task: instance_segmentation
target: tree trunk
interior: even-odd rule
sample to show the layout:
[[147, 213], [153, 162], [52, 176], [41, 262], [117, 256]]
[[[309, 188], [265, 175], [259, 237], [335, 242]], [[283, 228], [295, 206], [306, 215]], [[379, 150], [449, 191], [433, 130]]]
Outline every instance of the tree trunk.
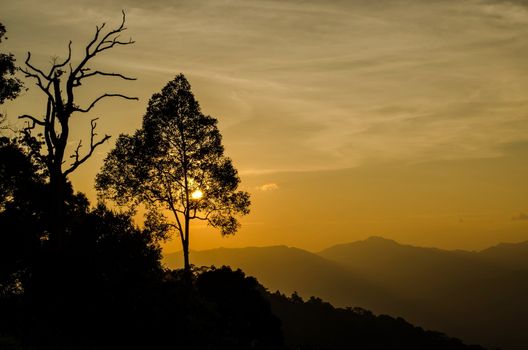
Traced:
[[190, 272], [189, 253], [189, 228], [190, 220], [188, 215], [185, 215], [185, 221], [183, 245], [184, 263], [184, 269], [187, 273]]
[[50, 224], [50, 241], [59, 250], [63, 248], [65, 237], [65, 218], [66, 220], [65, 211], [65, 188], [66, 184], [60, 169], [54, 169], [55, 167], [50, 170], [50, 201], [51, 199], [50, 207], [51, 211]]
[[183, 246], [184, 264], [184, 270], [188, 272], [189, 270], [190, 272], [189, 254], [189, 247], [188, 243], [185, 243]]

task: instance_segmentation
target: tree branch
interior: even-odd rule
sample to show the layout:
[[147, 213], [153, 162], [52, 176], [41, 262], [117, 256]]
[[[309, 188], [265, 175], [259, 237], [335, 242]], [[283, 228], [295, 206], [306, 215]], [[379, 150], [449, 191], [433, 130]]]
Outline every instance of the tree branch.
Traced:
[[45, 126], [45, 122], [38, 119], [32, 116], [28, 115], [22, 115], [17, 118], [19, 119], [27, 119], [31, 120], [34, 124], [42, 126]]
[[101, 100], [108, 97], [118, 97], [123, 98], [129, 100], [140, 100], [136, 97], [132, 97], [121, 94], [111, 94], [105, 93], [94, 100], [88, 107], [83, 109], [83, 108], [76, 107], [72, 110], [85, 113], [89, 112], [100, 100]]
[[26, 126], [23, 128], [22, 133], [30, 152], [30, 155], [33, 156], [39, 160], [39, 162], [44, 163], [46, 162], [46, 158], [40, 154], [40, 145], [38, 140], [32, 136], [32, 131], [36, 126], [35, 120], [30, 120], [32, 121], [27, 121]]
[[80, 149], [82, 146], [81, 140], [73, 154], [69, 157], [74, 159], [74, 160], [69, 169], [64, 172], [64, 176], [66, 176], [75, 170], [78, 166], [82, 164], [89, 158], [90, 158], [96, 148], [108, 140], [110, 137], [109, 135], [105, 135], [100, 141], [95, 142], [95, 137], [97, 134], [95, 131], [97, 124], [96, 122], [98, 118], [96, 118], [91, 120], [90, 146], [88, 153], [84, 156], [80, 158]]
[[206, 217], [201, 217], [196, 215], [196, 214], [189, 218], [192, 219], [196, 219], [204, 221], [209, 220], [209, 216], [214, 212], [218, 210], [219, 209], [213, 208], [204, 216]]
[[53, 65], [52, 70], [52, 71], [58, 68], [62, 68], [63, 67], [70, 62], [72, 53], [71, 45], [72, 47], [72, 41], [69, 41], [68, 48], [68, 55], [67, 57], [62, 63]]
[[[79, 72], [83, 72], [88, 61], [99, 53], [116, 45], [127, 45], [135, 43], [130, 39], [126, 42], [122, 42], [118, 40], [120, 33], [126, 30], [124, 26], [126, 18], [125, 12], [122, 10], [122, 23], [115, 29], [111, 30], [101, 38], [100, 37], [102, 29], [105, 27], [106, 23], [104, 23], [100, 26], [96, 26], [96, 31], [93, 38], [85, 48], [85, 56], [76, 68], [71, 72], [68, 84], [70, 87], [77, 86], [82, 78], [77, 76]], [[117, 35], [116, 37], [112, 38], [113, 35]]]
[[87, 74], [83, 73], [90, 70], [89, 68], [85, 68], [80, 70], [81, 74], [79, 77], [75, 77], [73, 82], [74, 86], [79, 86], [81, 85], [81, 81], [82, 79], [98, 75], [105, 76], [117, 77], [122, 79], [125, 80], [132, 81], [137, 80], [137, 78], [129, 77], [119, 73], [109, 72], [95, 71]]
[[103, 24], [99, 27], [100, 26], [96, 26], [96, 32], [92, 40], [86, 47], [85, 49], [85, 53], [86, 57], [89, 57], [90, 55], [90, 49], [97, 41], [99, 37], [99, 35], [102, 29], [105, 27], [106, 23], [101, 23]]
[[[176, 227], [178, 230], [182, 245], [183, 247], [185, 238], [184, 237], [183, 228], [178, 214], [179, 210], [175, 208], [175, 207], [173, 202], [171, 198], [168, 202], [170, 208], [174, 216], [178, 226]], [[184, 213], [181, 214], [184, 215]]]
[[[50, 77], [47, 75], [41, 70], [33, 66], [30, 62], [31, 56], [31, 52], [27, 52], [27, 57], [25, 61], [25, 64], [34, 71], [36, 72], [46, 79], [49, 80]], [[29, 76], [33, 75], [30, 73], [26, 73], [24, 70], [20, 69], [25, 73], [31, 75]]]
[[[125, 25], [126, 15], [124, 11], [122, 11], [122, 21], [119, 27], [115, 29], [108, 32], [99, 42], [96, 46], [94, 51], [93, 51], [92, 55], [95, 55], [100, 52], [111, 48], [116, 45], [127, 45], [135, 43], [130, 39], [126, 43], [118, 40], [120, 33], [128, 29], [123, 25]], [[114, 34], [117, 37], [111, 38]], [[106, 44], [106, 46], [102, 46]]]
[[[38, 74], [33, 73], [26, 69], [20, 67], [19, 70], [24, 73], [26, 77], [33, 78], [37, 80], [37, 81], [36, 85], [47, 95], [49, 99], [54, 100], [54, 96], [50, 93], [49, 89], [51, 85], [51, 81], [41, 70], [37, 69], [29, 64], [28, 62], [30, 55], [29, 51], [28, 53], [28, 58], [26, 61], [26, 65], [38, 73]], [[42, 80], [43, 77], [47, 81], [47, 85], [45, 87]], [[40, 75], [42, 75], [42, 78], [41, 77]]]

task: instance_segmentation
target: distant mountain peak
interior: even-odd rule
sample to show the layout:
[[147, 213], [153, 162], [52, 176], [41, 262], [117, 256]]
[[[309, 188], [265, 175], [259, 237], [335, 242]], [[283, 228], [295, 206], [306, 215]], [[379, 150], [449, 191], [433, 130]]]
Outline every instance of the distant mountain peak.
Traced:
[[483, 252], [501, 249], [526, 249], [528, 246], [528, 241], [522, 241], [520, 242], [502, 242], [495, 245], [482, 250], [481, 249], [481, 253]]
[[365, 247], [365, 246], [370, 247], [393, 247], [402, 246], [401, 244], [393, 240], [389, 239], [379, 236], [371, 236], [365, 239], [348, 243], [337, 244], [329, 247], [318, 253], [320, 254], [325, 252], [334, 250], [339, 249], [343, 249]]
[[387, 243], [399, 245], [401, 244], [395, 241], [396, 240], [389, 239], [379, 236], [371, 236], [366, 239], [362, 241], [358, 241], [360, 242], [377, 243]]

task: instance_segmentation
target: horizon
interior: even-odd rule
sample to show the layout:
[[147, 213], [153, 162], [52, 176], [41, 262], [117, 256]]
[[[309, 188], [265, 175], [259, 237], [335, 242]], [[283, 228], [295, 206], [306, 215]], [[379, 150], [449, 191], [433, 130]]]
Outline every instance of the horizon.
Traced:
[[[479, 253], [488, 249], [498, 247], [502, 245], [520, 245], [528, 243], [528, 240], [513, 242], [501, 242], [476, 250], [470, 250], [457, 248], [449, 249], [441, 248], [433, 246], [422, 246], [390, 239], [380, 236], [370, 236], [364, 239], [347, 242], [336, 243], [319, 250], [309, 250], [294, 246], [282, 244], [274, 245], [251, 246], [231, 247], [219, 246], [214, 248], [200, 249], [190, 249], [190, 252], [202, 252], [225, 249], [231, 250], [261, 248], [270, 248], [281, 247], [299, 249], [310, 253], [317, 254], [328, 249], [339, 246], [344, 246], [359, 243], [363, 243], [375, 239], [396, 243], [398, 246], [402, 246], [425, 249], [435, 249], [448, 252], [456, 252]], [[167, 255], [182, 253], [182, 250], [167, 251], [165, 248], [164, 252], [164, 256]]]
[[[528, 67], [522, 60], [528, 50], [524, 44], [528, 29], [528, 6], [522, 1], [480, 1], [472, 0], [425, 3], [417, 0], [371, 3], [364, 1], [256, 1], [250, 3], [238, 0], [220, 3], [210, 0], [176, 4], [163, 0], [144, 3], [133, 0], [118, 2], [53, 0], [52, 5], [30, 0], [0, 3], [9, 40], [2, 42], [2, 51], [15, 53], [17, 64], [23, 66], [27, 50], [31, 51], [37, 66], [46, 66], [53, 56], [64, 57], [69, 39], [73, 41], [74, 61], [94, 32], [95, 26], [105, 22], [111, 27], [119, 22], [122, 7], [127, 13], [128, 34], [136, 44], [114, 50], [96, 61], [94, 67], [134, 76], [138, 82], [116, 82], [102, 78], [88, 82], [79, 99], [83, 102], [103, 91], [120, 92], [139, 97], [140, 101], [104, 101], [88, 116], [73, 119], [72, 145], [89, 134], [89, 117], [100, 116], [98, 132], [113, 137], [70, 177], [75, 189], [84, 193], [95, 204], [94, 178], [119, 134], [132, 132], [140, 127], [148, 98], [181, 71], [187, 76], [203, 112], [218, 119], [226, 151], [242, 177], [242, 189], [251, 193], [251, 213], [242, 219], [242, 229], [233, 237], [224, 238], [214, 230], [199, 223], [193, 226], [190, 249], [201, 250], [225, 247], [288, 245], [315, 252], [336, 244], [378, 236], [412, 245], [450, 249], [479, 250], [504, 242], [528, 241], [528, 112]], [[1, 107], [13, 126], [22, 126], [15, 116], [43, 111], [45, 101], [30, 80], [25, 80], [28, 91]], [[179, 243], [176, 238], [164, 245], [167, 252], [175, 250]]]

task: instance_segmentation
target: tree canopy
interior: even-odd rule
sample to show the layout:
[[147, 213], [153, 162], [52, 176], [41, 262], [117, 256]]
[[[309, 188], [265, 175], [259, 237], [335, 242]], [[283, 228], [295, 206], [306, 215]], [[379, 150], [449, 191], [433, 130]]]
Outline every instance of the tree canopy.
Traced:
[[[149, 220], [161, 220], [178, 232], [184, 253], [184, 268], [189, 269], [189, 226], [191, 220], [201, 220], [220, 230], [223, 235], [234, 234], [240, 226], [236, 216], [249, 213], [249, 193], [238, 190], [240, 179], [230, 159], [224, 155], [221, 136], [216, 119], [202, 113], [199, 105], [191, 91], [191, 87], [184, 75], [180, 74], [167, 84], [160, 93], [154, 94], [149, 102], [142, 126], [134, 135], [120, 135], [114, 148], [106, 158], [103, 167], [96, 180], [96, 187], [104, 197], [109, 198], [120, 204], [135, 205], [143, 202], [149, 209]], [[167, 216], [159, 213], [169, 212], [171, 219]]]
[[[16, 71], [15, 60], [13, 54], [9, 53], [0, 53], [0, 104], [2, 104], [7, 100], [11, 100], [17, 97], [21, 90], [23, 86], [22, 82], [18, 78], [14, 77]], [[0, 22], [0, 43], [8, 37], [5, 37], [6, 29], [4, 25]]]

